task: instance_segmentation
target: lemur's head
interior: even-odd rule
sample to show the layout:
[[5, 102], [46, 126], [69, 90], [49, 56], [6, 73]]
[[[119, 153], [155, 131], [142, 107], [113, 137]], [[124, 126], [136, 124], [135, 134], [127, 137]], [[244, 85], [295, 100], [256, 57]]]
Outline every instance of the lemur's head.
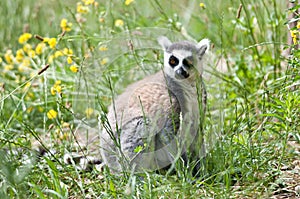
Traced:
[[210, 43], [208, 39], [202, 39], [199, 43], [195, 44], [191, 42], [187, 41], [182, 41], [173, 43], [166, 37], [163, 36], [158, 38], [158, 43], [163, 47], [164, 53], [164, 70], [165, 74], [174, 79], [179, 81], [188, 80], [194, 80], [195, 77], [201, 75], [203, 70], [202, 59], [205, 54], [209, 49], [209, 43]]

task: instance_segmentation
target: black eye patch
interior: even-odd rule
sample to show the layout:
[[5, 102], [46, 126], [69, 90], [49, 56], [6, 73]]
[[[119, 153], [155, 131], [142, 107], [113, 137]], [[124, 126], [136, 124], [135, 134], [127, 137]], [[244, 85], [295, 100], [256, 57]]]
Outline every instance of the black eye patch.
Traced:
[[190, 58], [187, 58], [183, 59], [183, 63], [182, 61], [183, 65], [187, 68], [189, 68], [193, 67], [193, 62]]
[[179, 64], [179, 60], [174, 56], [172, 55], [169, 59], [169, 65], [173, 68]]

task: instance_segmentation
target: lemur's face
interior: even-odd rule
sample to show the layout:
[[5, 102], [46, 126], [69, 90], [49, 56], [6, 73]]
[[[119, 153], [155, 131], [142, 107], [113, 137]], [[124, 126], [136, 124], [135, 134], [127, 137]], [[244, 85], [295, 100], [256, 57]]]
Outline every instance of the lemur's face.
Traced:
[[186, 41], [171, 43], [166, 37], [162, 37], [157, 39], [164, 49], [164, 70], [165, 74], [172, 78], [181, 81], [186, 80], [193, 81], [195, 76], [199, 76], [202, 72], [202, 68], [201, 61], [203, 56], [209, 47], [209, 40], [205, 39], [196, 44]]
[[179, 49], [174, 49], [174, 50], [170, 52], [166, 51], [164, 55], [164, 59], [165, 71], [170, 77], [180, 80], [186, 79], [191, 77], [197, 72], [196, 68], [197, 64], [197, 58], [192, 55], [194, 54], [190, 51], [183, 50]]

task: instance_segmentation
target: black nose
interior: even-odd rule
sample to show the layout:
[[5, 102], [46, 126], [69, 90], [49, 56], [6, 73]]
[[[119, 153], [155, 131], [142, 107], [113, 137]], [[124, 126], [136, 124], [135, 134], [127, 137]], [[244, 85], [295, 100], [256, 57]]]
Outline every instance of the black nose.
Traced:
[[184, 70], [185, 69], [181, 67], [175, 71], [175, 78], [180, 79], [185, 79], [189, 77], [189, 73], [188, 72]]

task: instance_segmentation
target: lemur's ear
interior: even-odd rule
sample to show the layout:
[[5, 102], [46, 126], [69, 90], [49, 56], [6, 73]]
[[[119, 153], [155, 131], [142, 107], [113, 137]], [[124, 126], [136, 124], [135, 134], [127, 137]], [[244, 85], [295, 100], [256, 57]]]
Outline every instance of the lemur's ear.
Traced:
[[209, 50], [210, 44], [210, 40], [208, 39], [202, 39], [197, 45], [198, 53], [199, 57], [201, 57]]
[[161, 45], [165, 52], [167, 49], [172, 43], [168, 38], [164, 36], [159, 36], [157, 40], [160, 45]]

